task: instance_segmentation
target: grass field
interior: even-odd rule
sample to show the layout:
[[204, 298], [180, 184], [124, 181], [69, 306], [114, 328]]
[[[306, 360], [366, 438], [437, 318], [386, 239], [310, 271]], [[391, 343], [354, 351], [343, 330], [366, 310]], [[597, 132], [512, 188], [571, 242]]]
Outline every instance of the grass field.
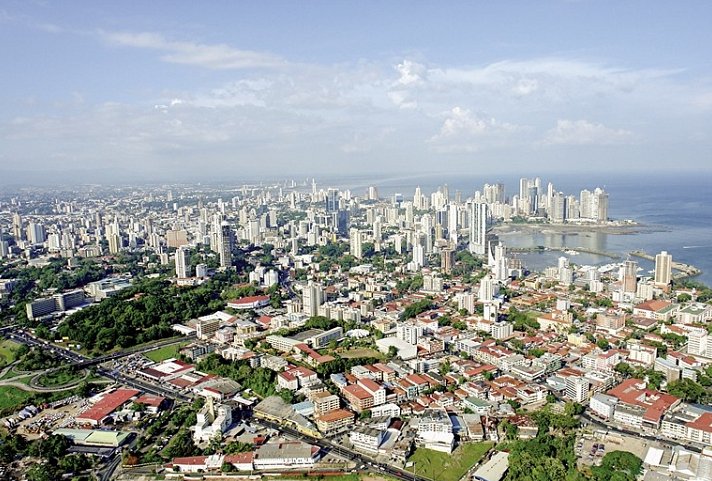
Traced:
[[177, 358], [179, 354], [180, 349], [187, 345], [187, 341], [186, 343], [180, 343], [167, 346], [158, 349], [153, 351], [147, 352], [144, 355], [150, 359], [155, 362], [160, 362], [172, 358]]
[[[458, 446], [451, 455], [444, 453], [423, 448], [418, 448], [414, 454], [408, 460], [414, 463], [415, 474], [429, 478], [438, 481], [457, 481], [489, 451], [494, 443], [486, 442], [481, 443], [468, 443]], [[409, 471], [414, 468], [410, 467]]]
[[11, 363], [16, 360], [15, 354], [21, 345], [9, 340], [2, 340], [0, 343], [0, 367], [3, 367]]
[[22, 407], [32, 395], [32, 393], [24, 391], [12, 386], [0, 386], [0, 410], [18, 407]]
[[377, 358], [383, 358], [383, 354], [376, 350], [368, 348], [361, 347], [359, 348], [354, 348], [343, 351], [339, 351], [338, 354], [340, 357], [348, 359], [349, 358], [366, 358], [370, 357]]
[[38, 382], [41, 386], [49, 387], [62, 386], [79, 379], [84, 376], [84, 372], [71, 372], [65, 369], [61, 369], [59, 370], [39, 377]]

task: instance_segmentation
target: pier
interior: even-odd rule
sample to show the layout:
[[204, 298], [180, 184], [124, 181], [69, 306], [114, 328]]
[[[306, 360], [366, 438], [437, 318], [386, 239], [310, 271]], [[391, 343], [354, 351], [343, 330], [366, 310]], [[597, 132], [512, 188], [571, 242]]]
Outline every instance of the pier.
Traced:
[[538, 246], [534, 247], [507, 247], [508, 252], [524, 253], [547, 252], [561, 252], [565, 253], [569, 252], [584, 253], [608, 257], [614, 259], [622, 259], [621, 255], [615, 253], [580, 247], [553, 247]]
[[[678, 280], [694, 277], [699, 275], [703, 272], [698, 268], [692, 265], [673, 261], [671, 266], [673, 270], [678, 272], [673, 275], [673, 279]], [[635, 250], [628, 253], [632, 257], [636, 257], [655, 262], [655, 256], [640, 250]]]

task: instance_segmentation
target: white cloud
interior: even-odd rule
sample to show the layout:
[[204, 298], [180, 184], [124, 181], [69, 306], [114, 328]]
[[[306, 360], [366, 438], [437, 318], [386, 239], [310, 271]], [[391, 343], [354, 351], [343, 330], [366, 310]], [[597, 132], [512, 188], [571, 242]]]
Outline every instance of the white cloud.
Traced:
[[424, 65], [406, 59], [403, 62], [396, 65], [396, 69], [400, 75], [398, 81], [399, 84], [404, 85], [417, 85], [423, 83], [427, 74], [427, 71]]
[[634, 139], [633, 133], [627, 130], [610, 128], [598, 123], [593, 123], [586, 120], [558, 120], [556, 127], [548, 131], [544, 139], [543, 144], [548, 145], [588, 145], [592, 144], [605, 145], [631, 143]]
[[516, 132], [527, 130], [521, 126], [499, 121], [494, 118], [474, 113], [470, 110], [462, 107], [456, 106], [448, 112], [438, 133], [430, 138], [429, 142], [434, 145], [436, 150], [442, 152], [465, 152], [478, 151], [485, 147], [497, 144], [505, 137]]
[[149, 32], [136, 33], [132, 32], [102, 32], [99, 33], [105, 41], [115, 45], [154, 50], [164, 52], [161, 58], [164, 62], [188, 65], [220, 70], [232, 69], [267, 68], [280, 67], [286, 65], [286, 61], [278, 56], [268, 53], [237, 49], [225, 44], [204, 44], [193, 42], [168, 40], [161, 34]]

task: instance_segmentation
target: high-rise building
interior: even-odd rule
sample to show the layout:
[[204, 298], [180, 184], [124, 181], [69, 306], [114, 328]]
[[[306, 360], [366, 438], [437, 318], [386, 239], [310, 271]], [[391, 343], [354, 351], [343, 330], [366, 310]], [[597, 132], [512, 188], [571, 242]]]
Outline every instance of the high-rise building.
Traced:
[[317, 316], [319, 311], [319, 307], [324, 301], [324, 297], [323, 288], [320, 284], [310, 281], [304, 288], [302, 292], [302, 304], [304, 313], [311, 317]]
[[663, 251], [655, 256], [655, 278], [654, 280], [655, 284], [662, 286], [667, 285], [672, 281], [672, 256], [665, 251]]
[[567, 207], [567, 199], [565, 195], [561, 192], [555, 192], [551, 201], [552, 203], [550, 215], [552, 222], [559, 223], [563, 223], [566, 221]]
[[356, 258], [361, 259], [363, 254], [362, 249], [362, 235], [360, 230], [356, 228], [352, 228], [349, 232], [350, 254]]
[[488, 209], [488, 205], [484, 203], [470, 203], [470, 241], [469, 248], [470, 252], [479, 255], [485, 255], [486, 251], [486, 236], [489, 210]]
[[0, 240], [0, 258], [4, 258], [8, 256], [9, 254], [9, 245], [8, 241]]
[[232, 230], [228, 222], [222, 222], [221, 227], [220, 225], [218, 244], [217, 246], [219, 250], [220, 263], [221, 267], [230, 267], [232, 264], [232, 251], [234, 242], [234, 238]]
[[637, 285], [637, 270], [638, 266], [637, 262], [628, 260], [623, 263], [624, 265], [622, 271], [622, 287], [624, 292], [629, 293], [636, 293]]
[[27, 237], [31, 243], [36, 244], [40, 244], [46, 242], [46, 234], [45, 229], [43, 225], [32, 222], [28, 224], [27, 231]]
[[189, 254], [188, 250], [182, 247], [177, 249], [175, 257], [175, 262], [176, 278], [186, 278], [190, 277], [191, 270]]
[[608, 211], [609, 197], [607, 192], [600, 188], [595, 188], [592, 199], [592, 211], [593, 217], [597, 222], [602, 223], [607, 222], [608, 218]]
[[21, 217], [18, 213], [14, 213], [12, 220], [12, 232], [13, 236], [16, 241], [22, 240], [24, 239], [24, 235], [22, 227], [22, 221]]
[[109, 250], [110, 254], [117, 254], [123, 246], [123, 241], [122, 237], [118, 234], [112, 234], [108, 236]]
[[329, 188], [327, 192], [325, 207], [327, 213], [335, 212], [339, 210], [339, 193], [338, 189], [333, 188]]
[[452, 268], [454, 261], [454, 249], [448, 247], [441, 250], [441, 269], [443, 273], [448, 274], [452, 273]]

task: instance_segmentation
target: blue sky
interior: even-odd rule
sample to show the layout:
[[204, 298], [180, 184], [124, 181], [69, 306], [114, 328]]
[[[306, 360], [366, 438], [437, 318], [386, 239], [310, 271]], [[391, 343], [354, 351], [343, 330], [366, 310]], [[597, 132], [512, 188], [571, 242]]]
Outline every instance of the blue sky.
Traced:
[[24, 182], [38, 171], [81, 179], [205, 180], [369, 172], [383, 173], [445, 171], [500, 174], [522, 172], [683, 170], [709, 172], [712, 165], [712, 38], [710, 2], [614, 1], [404, 2], [331, 1], [187, 2], [18, 1], [0, 0], [0, 175], [3, 181]]

